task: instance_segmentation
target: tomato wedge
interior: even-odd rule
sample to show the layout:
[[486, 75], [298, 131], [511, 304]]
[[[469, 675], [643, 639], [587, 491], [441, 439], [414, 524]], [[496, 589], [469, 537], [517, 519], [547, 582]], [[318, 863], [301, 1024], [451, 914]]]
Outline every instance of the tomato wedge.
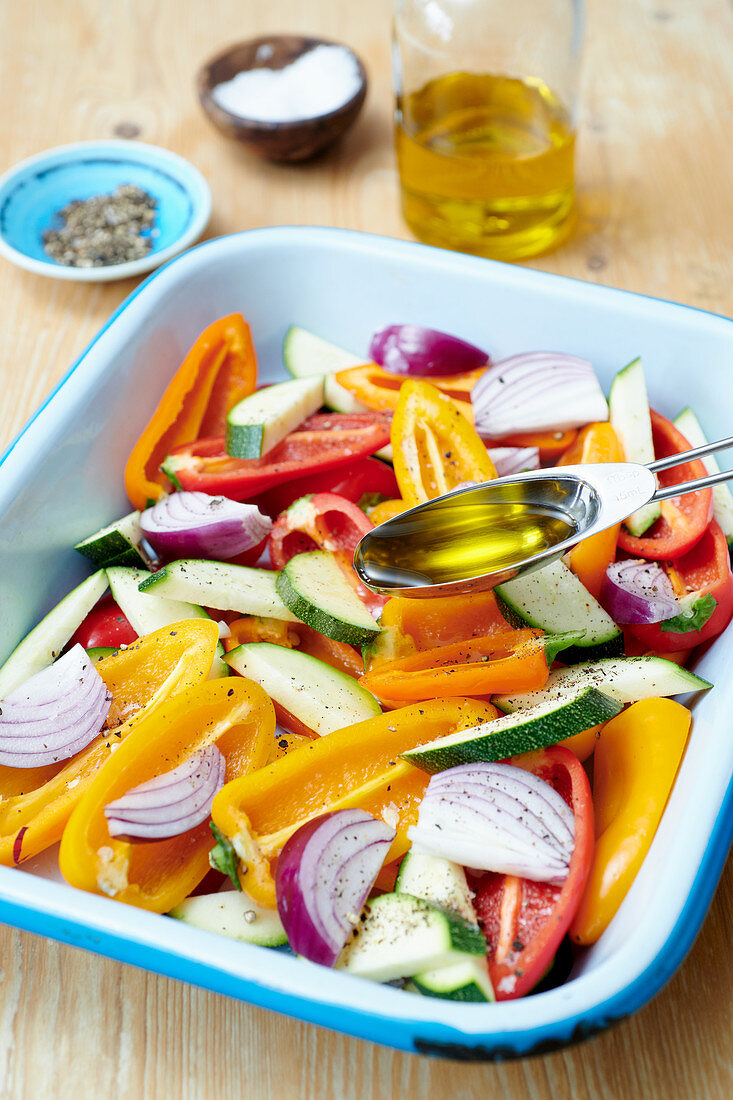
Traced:
[[[618, 542], [620, 548], [633, 557], [640, 557], [650, 560], [668, 560], [680, 557], [692, 549], [702, 537], [712, 517], [713, 511], [712, 489], [708, 488], [661, 501], [661, 516], [643, 537], [634, 537], [622, 526]], [[691, 445], [674, 424], [654, 410], [650, 410], [655, 456], [660, 459], [691, 449]], [[705, 476], [707, 471], [700, 459], [658, 472], [660, 486], [667, 487]]]
[[164, 462], [165, 473], [181, 489], [224, 495], [233, 500], [246, 500], [274, 486], [314, 473], [346, 466], [355, 459], [368, 456], [387, 444], [390, 437], [391, 414], [374, 412], [354, 414], [316, 414], [306, 419], [301, 426], [260, 459], [246, 460], [233, 458], [226, 454], [224, 436], [204, 439], [175, 448]]
[[129, 644], [137, 640], [138, 636], [118, 605], [110, 595], [101, 599], [88, 614], [70, 640], [69, 646], [79, 643], [84, 649], [114, 647]]
[[549, 967], [579, 905], [591, 866], [594, 843], [593, 807], [589, 782], [581, 763], [571, 751], [558, 745], [511, 759], [511, 763], [525, 768], [551, 784], [571, 807], [575, 818], [575, 845], [566, 881], [561, 887], [493, 872], [485, 873], [476, 884], [475, 909], [488, 943], [488, 968], [498, 1001], [519, 998], [532, 990]]

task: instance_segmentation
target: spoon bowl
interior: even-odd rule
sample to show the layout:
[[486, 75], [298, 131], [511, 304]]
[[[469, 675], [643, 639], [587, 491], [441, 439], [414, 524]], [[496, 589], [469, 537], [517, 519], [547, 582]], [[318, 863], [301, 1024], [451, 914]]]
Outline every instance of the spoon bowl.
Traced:
[[362, 538], [355, 551], [354, 564], [357, 574], [368, 587], [385, 595], [430, 598], [485, 590], [539, 568], [559, 558], [580, 541], [620, 521], [654, 497], [657, 489], [654, 473], [645, 466], [630, 462], [559, 467], [515, 475], [462, 488], [416, 507], [376, 527]]

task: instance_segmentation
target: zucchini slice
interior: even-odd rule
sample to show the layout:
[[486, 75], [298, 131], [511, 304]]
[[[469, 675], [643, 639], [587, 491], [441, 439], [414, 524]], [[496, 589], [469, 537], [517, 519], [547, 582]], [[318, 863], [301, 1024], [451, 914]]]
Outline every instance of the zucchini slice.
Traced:
[[423, 972], [413, 977], [407, 987], [428, 996], [462, 1002], [483, 1003], [496, 1001], [485, 958], [473, 957], [454, 964]]
[[139, 589], [141, 585], [155, 575], [146, 569], [118, 566], [107, 567], [107, 574], [112, 595], [137, 634], [143, 636], [163, 628], [173, 623], [187, 619], [209, 617], [203, 607], [191, 603], [163, 597], [163, 593], [142, 594]]
[[107, 657], [117, 653], [118, 649], [114, 647], [93, 647], [87, 650], [87, 654], [94, 665], [98, 664], [99, 662]]
[[331, 553], [327, 551], [312, 551], [293, 556], [277, 578], [276, 589], [283, 602], [298, 619], [330, 638], [358, 646], [370, 643], [380, 632], [379, 626], [360, 600]]
[[379, 982], [386, 982], [465, 962], [474, 957], [486, 958], [486, 942], [480, 930], [457, 915], [408, 894], [393, 893], [382, 895], [366, 904], [357, 932], [347, 944], [336, 965], [338, 969]]
[[[198, 604], [164, 597], [156, 593], [140, 592], [142, 585], [156, 574], [132, 567], [111, 566], [106, 569], [113, 597], [138, 635], [142, 636], [158, 630], [172, 623], [195, 618], [210, 618], [206, 610]], [[229, 676], [228, 666], [223, 662], [224, 650], [219, 641], [209, 677], [210, 680]]]
[[15, 648], [0, 669], [0, 699], [19, 686], [36, 673], [52, 664], [91, 610], [106, 591], [108, 584], [106, 571], [100, 570], [83, 581], [60, 601]]
[[232, 408], [227, 415], [226, 438], [226, 450], [230, 456], [245, 459], [258, 459], [271, 450], [289, 433], [323, 405], [324, 397], [323, 378], [312, 377], [292, 380], [266, 387], [246, 397]]
[[169, 916], [203, 930], [244, 942], [267, 947], [284, 946], [288, 941], [277, 911], [261, 907], [244, 891], [229, 890], [212, 894], [189, 897], [169, 912]]
[[402, 753], [401, 757], [425, 771], [433, 773], [460, 765], [476, 762], [492, 762], [537, 749], [543, 748], [610, 719], [620, 712], [622, 705], [593, 687], [580, 685], [570, 687], [559, 699], [547, 700], [527, 709], [503, 716], [470, 729], [457, 732]]
[[283, 602], [276, 590], [277, 573], [269, 570], [206, 560], [191, 559], [178, 561], [167, 565], [156, 573], [144, 576], [139, 586], [140, 594], [152, 594], [169, 600], [186, 601], [222, 610], [232, 610], [244, 615], [257, 615], [287, 621], [297, 621], [296, 617]]
[[533, 707], [539, 703], [562, 699], [571, 687], [579, 686], [594, 687], [622, 705], [648, 698], [672, 696], [709, 689], [712, 684], [673, 662], [657, 656], [642, 656], [626, 658], [609, 658], [558, 669], [552, 671], [544, 688], [533, 692], [494, 696], [491, 701], [506, 714]]
[[574, 630], [582, 631], [581, 637], [563, 653], [563, 661], [570, 663], [580, 660], [616, 655], [623, 652], [623, 634], [613, 620], [566, 565], [561, 561], [556, 561], [537, 570], [496, 587], [495, 592], [502, 613], [511, 625], [538, 627], [552, 634], [568, 633]]
[[[401, 862], [394, 892], [410, 894], [457, 914], [474, 927], [478, 925], [464, 868], [445, 858], [416, 850], [414, 845]], [[413, 975], [411, 986], [424, 995], [459, 1001], [486, 1002], [494, 1001], [495, 997], [485, 957], [477, 956], [450, 965], [429, 970]]]
[[394, 888], [396, 893], [406, 893], [438, 905], [454, 912], [473, 925], [478, 924], [464, 868], [458, 864], [443, 857], [420, 851], [414, 845], [402, 859]]
[[334, 376], [336, 372], [369, 362], [368, 357], [359, 357], [297, 326], [291, 326], [286, 333], [283, 345], [283, 358], [285, 367], [294, 378], [304, 378], [324, 375], [324, 403], [334, 411], [341, 413], [356, 413], [369, 411], [367, 407], [336, 381]]
[[[655, 460], [646, 384], [641, 359], [637, 357], [615, 376], [609, 395], [609, 416], [610, 422], [621, 443], [626, 461], [646, 464]], [[631, 515], [624, 523], [633, 536], [640, 536], [662, 515], [660, 502], [650, 502]]]
[[140, 550], [140, 546], [143, 537], [139, 525], [140, 511], [134, 511], [76, 544], [74, 548], [92, 562], [96, 568], [101, 568], [110, 565], [134, 566], [146, 568], [148, 564]]
[[310, 655], [269, 643], [247, 643], [232, 650], [226, 657], [227, 664], [243, 676], [259, 683], [270, 697], [285, 708], [312, 730], [322, 736], [381, 714], [381, 707], [375, 697], [352, 678]]

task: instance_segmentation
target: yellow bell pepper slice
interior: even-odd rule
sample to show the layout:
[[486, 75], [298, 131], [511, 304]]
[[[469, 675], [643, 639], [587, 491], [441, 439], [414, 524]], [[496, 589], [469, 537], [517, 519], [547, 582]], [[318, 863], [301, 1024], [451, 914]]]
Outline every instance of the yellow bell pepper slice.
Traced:
[[273, 744], [275, 721], [273, 706], [261, 686], [242, 678], [228, 678], [198, 684], [148, 713], [95, 777], [74, 810], [63, 833], [59, 855], [60, 870], [70, 884], [92, 893], [103, 894], [140, 908], [160, 913], [168, 911], [189, 895], [208, 872], [212, 838], [208, 821], [168, 839], [139, 841], [110, 836], [103, 808], [134, 788], [181, 765], [190, 755], [215, 743], [225, 759], [227, 780], [234, 780], [266, 763]]
[[270, 861], [275, 861], [288, 838], [305, 822], [323, 813], [356, 806], [386, 820], [396, 828], [396, 835], [385, 861], [390, 862], [408, 850], [407, 829], [416, 822], [418, 809], [430, 776], [397, 758], [402, 751], [455, 731], [472, 727], [496, 717], [497, 711], [489, 704], [470, 699], [453, 698], [416, 704], [350, 726], [297, 748], [258, 772], [227, 784], [215, 797], [211, 815], [216, 826], [228, 837], [244, 866], [243, 885], [257, 903], [275, 908], [275, 887]]
[[212, 666], [218, 639], [218, 628], [212, 620], [196, 619], [173, 624], [141, 638], [98, 663], [97, 669], [112, 695], [112, 705], [103, 731], [85, 749], [69, 760], [32, 769], [0, 767], [0, 864], [13, 865], [41, 852], [59, 840], [69, 816], [99, 770], [110, 757], [113, 747], [121, 743], [149, 711], [173, 695], [205, 680]]
[[685, 748], [691, 721], [690, 711], [671, 699], [654, 699], [638, 701], [607, 723], [600, 733], [594, 755], [594, 809], [597, 842], [592, 865], [584, 894], [569, 930], [570, 937], [577, 944], [588, 945], [597, 941], [612, 920], [636, 877], [657, 830]]
[[394, 468], [403, 501], [411, 507], [444, 494], [464, 481], [486, 481], [496, 477], [496, 470], [483, 443], [474, 428], [451, 400], [428, 382], [408, 379], [402, 386], [392, 422], [391, 439], [394, 455]]

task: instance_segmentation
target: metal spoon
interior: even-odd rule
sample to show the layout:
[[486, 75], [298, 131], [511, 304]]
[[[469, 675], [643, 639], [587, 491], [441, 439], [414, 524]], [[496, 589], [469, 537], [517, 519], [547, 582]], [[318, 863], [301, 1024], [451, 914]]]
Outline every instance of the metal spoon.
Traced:
[[620, 522], [647, 503], [667, 499], [733, 479], [733, 471], [725, 471], [660, 489], [654, 473], [733, 446], [733, 436], [645, 465], [633, 463], [584, 464], [537, 470], [465, 487], [418, 506], [376, 527], [361, 539], [355, 551], [354, 566], [360, 579], [371, 589], [386, 595], [431, 598], [488, 589], [557, 560], [578, 542]]

